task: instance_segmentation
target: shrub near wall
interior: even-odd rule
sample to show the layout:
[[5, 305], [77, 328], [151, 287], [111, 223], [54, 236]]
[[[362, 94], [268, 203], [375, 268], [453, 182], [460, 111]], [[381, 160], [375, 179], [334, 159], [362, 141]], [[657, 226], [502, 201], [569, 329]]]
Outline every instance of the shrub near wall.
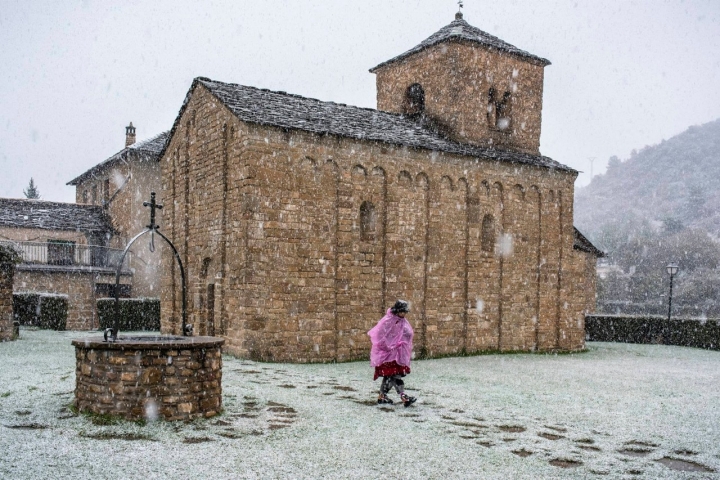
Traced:
[[20, 325], [25, 326], [38, 326], [39, 299], [40, 295], [36, 293], [15, 293], [13, 296], [13, 307], [14, 319], [20, 322]]
[[716, 350], [720, 350], [720, 320], [690, 319], [672, 319], [668, 321], [667, 317], [655, 316], [588, 315], [585, 320], [586, 340], [592, 341], [676, 345]]
[[68, 310], [68, 299], [67, 295], [61, 295], [45, 293], [15, 293], [13, 296], [13, 303], [14, 319], [20, 322], [20, 325], [32, 326], [36, 326], [42, 329], [48, 329], [62, 331], [66, 329]]
[[[118, 328], [122, 331], [160, 331], [160, 300], [157, 298], [132, 298], [130, 299], [120, 299], [120, 319]], [[113, 327], [115, 320], [115, 300], [110, 298], [105, 298], [97, 300], [97, 308], [100, 327], [103, 329]]]

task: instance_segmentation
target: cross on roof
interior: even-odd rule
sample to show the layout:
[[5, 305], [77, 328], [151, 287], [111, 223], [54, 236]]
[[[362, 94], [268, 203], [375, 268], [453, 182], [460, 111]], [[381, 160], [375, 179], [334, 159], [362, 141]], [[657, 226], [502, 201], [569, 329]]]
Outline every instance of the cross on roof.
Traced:
[[147, 207], [149, 206], [151, 210], [150, 223], [147, 228], [154, 230], [159, 227], [155, 224], [155, 210], [164, 208], [162, 205], [156, 203], [156, 196], [155, 192], [151, 192], [151, 197], [150, 202], [143, 202], [143, 206]]

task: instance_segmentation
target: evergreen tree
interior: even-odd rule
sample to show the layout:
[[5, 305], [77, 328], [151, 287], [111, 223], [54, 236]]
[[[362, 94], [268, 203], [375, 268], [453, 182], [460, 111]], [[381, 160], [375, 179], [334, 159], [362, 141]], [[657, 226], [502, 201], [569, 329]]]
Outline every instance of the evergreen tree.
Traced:
[[34, 179], [31, 177], [28, 187], [24, 190], [23, 191], [24, 194], [27, 199], [40, 199], [40, 193], [34, 182]]

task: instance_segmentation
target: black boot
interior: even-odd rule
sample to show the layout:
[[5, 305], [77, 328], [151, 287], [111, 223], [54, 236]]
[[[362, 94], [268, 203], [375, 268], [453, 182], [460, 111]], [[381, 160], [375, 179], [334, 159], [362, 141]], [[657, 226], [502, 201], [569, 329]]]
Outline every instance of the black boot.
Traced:
[[404, 406], [404, 407], [408, 407], [414, 403], [418, 400], [414, 397], [409, 396], [404, 393], [402, 394], [401, 395], [401, 401], [403, 402]]
[[378, 404], [393, 404], [393, 401], [385, 394], [380, 394], [377, 401]]

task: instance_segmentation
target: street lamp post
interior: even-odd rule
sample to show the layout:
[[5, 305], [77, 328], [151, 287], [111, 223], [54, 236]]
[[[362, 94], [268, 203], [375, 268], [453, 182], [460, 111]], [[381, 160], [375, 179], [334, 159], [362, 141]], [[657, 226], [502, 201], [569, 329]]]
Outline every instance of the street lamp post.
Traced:
[[672, 263], [667, 265], [666, 269], [670, 277], [669, 301], [668, 304], [668, 321], [670, 321], [671, 317], [672, 295], [673, 277], [677, 273], [679, 269], [678, 265]]

